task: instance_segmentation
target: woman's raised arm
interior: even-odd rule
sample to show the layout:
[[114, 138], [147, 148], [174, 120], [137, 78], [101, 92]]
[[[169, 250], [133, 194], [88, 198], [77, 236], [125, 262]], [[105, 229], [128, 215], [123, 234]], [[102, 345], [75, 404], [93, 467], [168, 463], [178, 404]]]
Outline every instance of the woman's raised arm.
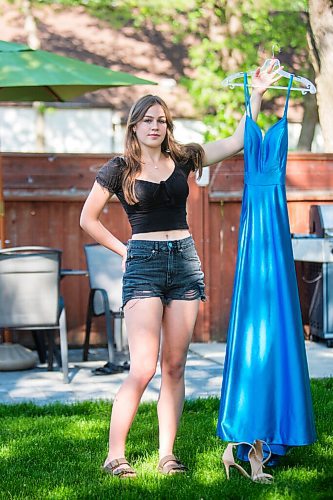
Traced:
[[[246, 115], [244, 114], [239, 123], [233, 135], [227, 138], [204, 144], [203, 147], [204, 151], [203, 166], [205, 166], [217, 163], [239, 152], [243, 149], [244, 143], [244, 132]], [[254, 86], [250, 102], [251, 104], [252, 115], [253, 121], [257, 119], [260, 110], [263, 93], [267, 90], [267, 88], [282, 77], [273, 71], [273, 63], [267, 70], [262, 71], [258, 67], [252, 79], [252, 86]]]

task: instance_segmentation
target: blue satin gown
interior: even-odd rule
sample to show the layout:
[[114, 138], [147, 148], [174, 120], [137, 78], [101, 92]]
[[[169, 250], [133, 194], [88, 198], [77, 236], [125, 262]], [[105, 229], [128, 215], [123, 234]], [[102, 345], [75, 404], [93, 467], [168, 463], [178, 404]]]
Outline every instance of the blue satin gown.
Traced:
[[[242, 441], [251, 442], [258, 438], [266, 441], [275, 455], [283, 455], [290, 446], [306, 445], [315, 441], [316, 436], [298, 292], [291, 242], [285, 187], [285, 177], [288, 146], [287, 113], [292, 77], [290, 80], [283, 117], [269, 129], [263, 139], [261, 129], [252, 118], [249, 92], [245, 73], [244, 85], [246, 112], [244, 155], [245, 179], [239, 234], [238, 253], [228, 334], [217, 433], [222, 440], [236, 442]], [[247, 447], [239, 447], [238, 458], [247, 459]]]

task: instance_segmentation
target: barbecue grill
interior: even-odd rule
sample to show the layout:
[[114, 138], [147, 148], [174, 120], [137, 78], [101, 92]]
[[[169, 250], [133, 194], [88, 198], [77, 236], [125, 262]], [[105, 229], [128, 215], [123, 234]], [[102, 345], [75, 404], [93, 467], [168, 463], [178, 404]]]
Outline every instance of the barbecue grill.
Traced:
[[292, 238], [292, 242], [294, 258], [297, 261], [312, 263], [312, 270], [316, 275], [310, 282], [315, 284], [313, 293], [311, 299], [309, 311], [309, 319], [310, 333], [313, 340], [322, 339], [326, 341], [328, 347], [333, 347], [333, 205], [314, 205], [310, 207], [309, 222], [309, 226], [310, 234], [294, 234]]

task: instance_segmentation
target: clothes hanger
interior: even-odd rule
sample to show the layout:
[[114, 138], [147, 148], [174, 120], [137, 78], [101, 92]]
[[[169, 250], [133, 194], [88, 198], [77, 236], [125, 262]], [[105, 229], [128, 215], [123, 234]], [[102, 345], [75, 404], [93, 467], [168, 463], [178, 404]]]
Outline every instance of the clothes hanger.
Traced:
[[[272, 50], [272, 58], [266, 60], [259, 70], [263, 71], [267, 70], [268, 67], [273, 64], [272, 71], [284, 77], [290, 79], [293, 75], [293, 82], [295, 81], [299, 82], [303, 86], [299, 87], [291, 87], [290, 91], [291, 90], [298, 91], [302, 92], [303, 95], [307, 93], [316, 94], [316, 87], [311, 81], [304, 77], [295, 75], [282, 69], [279, 59], [274, 57], [274, 44]], [[240, 72], [229, 75], [222, 82], [222, 86], [227, 86], [232, 89], [237, 86], [244, 86], [243, 82], [241, 83], [235, 83], [235, 79], [236, 80], [244, 77], [244, 72]], [[278, 85], [272, 85], [267, 88], [280, 89], [286, 89], [289, 87]], [[249, 77], [254, 75], [255, 71], [249, 71], [248, 73]], [[255, 87], [254, 85], [248, 84], [249, 87]]]
[[[293, 75], [293, 80], [298, 82], [303, 86], [297, 87], [292, 86], [290, 90], [296, 91], [300, 91], [303, 95], [308, 93], [315, 94], [316, 92], [316, 87], [311, 81], [304, 77], [300, 76]], [[261, 67], [261, 71], [263, 71], [273, 63], [273, 71], [278, 74], [289, 79], [292, 75], [292, 74], [282, 69], [280, 63], [279, 59], [267, 59]], [[237, 83], [234, 81], [244, 76], [244, 72], [239, 72], [230, 75], [222, 81], [222, 86], [227, 86], [232, 89], [235, 87], [239, 86], [243, 87], [243, 83]], [[286, 89], [289, 87], [278, 85], [272, 85], [267, 88], [280, 89]], [[249, 71], [248, 74], [250, 76], [254, 75], [255, 71]], [[250, 84], [248, 84], [249, 87], [257, 87]]]

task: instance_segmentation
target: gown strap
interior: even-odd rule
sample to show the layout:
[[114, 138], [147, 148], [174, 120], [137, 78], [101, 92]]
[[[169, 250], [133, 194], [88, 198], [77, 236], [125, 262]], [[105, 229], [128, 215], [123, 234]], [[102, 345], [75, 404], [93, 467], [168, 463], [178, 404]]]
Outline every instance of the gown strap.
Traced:
[[246, 113], [252, 120], [252, 114], [250, 100], [250, 96], [248, 88], [248, 76], [246, 72], [244, 74], [244, 87], [245, 105]]
[[287, 95], [284, 111], [284, 115], [282, 116], [286, 117], [287, 115], [289, 99], [292, 85], [294, 75], [292, 74], [290, 77], [288, 86]]

